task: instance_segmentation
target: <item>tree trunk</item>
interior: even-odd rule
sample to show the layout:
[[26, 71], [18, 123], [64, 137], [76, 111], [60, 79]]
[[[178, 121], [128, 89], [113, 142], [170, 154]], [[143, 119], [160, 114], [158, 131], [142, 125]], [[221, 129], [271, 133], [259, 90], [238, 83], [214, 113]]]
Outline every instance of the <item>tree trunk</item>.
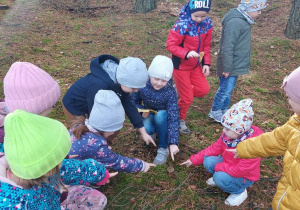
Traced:
[[136, 0], [134, 10], [139, 13], [146, 13], [152, 10], [156, 9], [156, 0]]
[[293, 0], [293, 2], [292, 9], [291, 9], [287, 25], [285, 31], [285, 35], [287, 38], [294, 39], [300, 39], [300, 0]]

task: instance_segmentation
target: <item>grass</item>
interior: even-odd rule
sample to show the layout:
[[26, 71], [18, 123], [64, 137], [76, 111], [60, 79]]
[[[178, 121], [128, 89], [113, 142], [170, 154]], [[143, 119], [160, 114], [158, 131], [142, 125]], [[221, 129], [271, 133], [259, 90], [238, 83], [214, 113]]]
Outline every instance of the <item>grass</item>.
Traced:
[[[113, 8], [96, 10], [91, 14], [75, 14], [39, 5], [35, 0], [28, 2], [22, 1], [21, 5], [28, 7], [26, 11], [31, 11], [22, 20], [18, 26], [10, 25], [0, 25], [1, 48], [0, 55], [0, 98], [4, 97], [2, 81], [11, 64], [16, 61], [27, 61], [39, 66], [50, 74], [59, 82], [63, 95], [72, 83], [89, 72], [89, 61], [100, 54], [111, 54], [119, 58], [130, 56], [141, 58], [149, 66], [153, 58], [159, 54], [170, 56], [165, 47], [165, 42], [169, 31], [178, 17], [172, 15], [174, 10], [178, 12], [186, 0], [164, 0], [158, 1], [158, 9], [147, 14], [138, 14], [133, 12], [133, 1], [126, 0], [121, 6], [112, 1], [93, 1], [94, 6], [114, 5]], [[99, 188], [108, 198], [108, 209], [225, 209], [224, 200], [229, 195], [216, 188], [208, 188], [204, 183], [210, 176], [202, 166], [187, 168], [178, 165], [194, 154], [208, 146], [218, 138], [222, 131], [222, 126], [214, 122], [207, 116], [215, 93], [218, 87], [218, 79], [215, 75], [216, 52], [218, 51], [218, 40], [221, 32], [220, 23], [224, 14], [239, 2], [235, 0], [227, 1], [221, 0], [213, 3], [210, 15], [214, 22], [214, 34], [213, 38], [211, 76], [207, 77], [212, 90], [205, 98], [195, 99], [187, 115], [187, 124], [193, 131], [192, 136], [180, 136], [180, 153], [176, 154], [175, 161], [168, 160], [166, 165], [151, 168], [148, 173], [132, 174], [119, 174], [107, 184]], [[284, 93], [280, 88], [283, 78], [300, 64], [300, 41], [286, 39], [283, 35], [283, 31], [276, 30], [279, 24], [283, 28], [289, 14], [289, 0], [283, 1], [273, 1], [253, 27], [252, 40], [251, 66], [249, 75], [239, 77], [237, 84], [232, 96], [232, 103], [245, 98], [251, 98], [254, 102], [254, 109], [255, 113], [254, 124], [260, 127], [265, 132], [270, 131], [276, 127], [282, 125], [291, 115]], [[267, 209], [271, 207], [271, 203], [282, 168], [282, 157], [270, 157], [262, 159], [261, 167], [262, 171], [261, 179], [248, 189], [249, 197], [238, 209]], [[140, 136], [132, 127], [127, 119], [119, 135], [112, 145], [113, 150], [125, 156], [135, 157], [152, 162], [156, 154], [156, 149], [152, 146], [145, 146]], [[62, 109], [62, 104], [60, 100], [55, 106], [49, 117], [65, 122], [65, 118]], [[0, 11], [1, 22], [15, 23], [16, 14], [9, 11]], [[19, 1], [4, 0], [0, 4], [17, 5]], [[170, 173], [166, 170], [170, 166], [174, 167], [174, 172]], [[283, 17], [277, 18], [279, 12]]]

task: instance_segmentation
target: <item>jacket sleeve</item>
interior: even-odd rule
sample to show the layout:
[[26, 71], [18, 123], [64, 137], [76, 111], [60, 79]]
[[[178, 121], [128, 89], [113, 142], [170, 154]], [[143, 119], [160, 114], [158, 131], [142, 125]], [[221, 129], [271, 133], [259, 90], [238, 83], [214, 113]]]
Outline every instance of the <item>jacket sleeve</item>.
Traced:
[[171, 93], [171, 95], [168, 101], [167, 109], [168, 117], [168, 143], [169, 145], [174, 144], [178, 145], [179, 143], [179, 125], [180, 121], [179, 114], [179, 108], [176, 95], [174, 88]]
[[250, 159], [240, 159], [240, 157], [238, 163], [233, 164], [225, 163], [224, 161], [215, 165], [215, 172], [221, 171], [226, 173], [234, 177], [238, 178], [243, 177], [248, 177], [246, 176], [254, 171], [259, 170], [260, 170], [260, 158]]
[[140, 91], [136, 92], [133, 92], [131, 95], [131, 99], [137, 108], [141, 108], [141, 109], [145, 108], [141, 105], [142, 103], [142, 98], [140, 94]]
[[98, 161], [105, 165], [105, 167], [114, 171], [122, 172], [127, 173], [136, 173], [140, 172], [143, 168], [144, 164], [142, 160], [135, 158], [128, 158], [116, 153], [109, 149], [107, 145], [103, 145], [99, 147], [97, 161]]
[[211, 65], [211, 54], [210, 56], [211, 51], [210, 48], [211, 48], [212, 32], [212, 28], [207, 31], [206, 37], [203, 43], [204, 59], [204, 65]]
[[141, 128], [144, 126], [142, 118], [134, 104], [131, 98], [130, 94], [126, 93], [123, 92], [121, 98], [121, 102], [124, 108], [125, 112], [129, 119], [132, 124], [133, 124], [134, 128]]
[[196, 166], [202, 164], [203, 164], [204, 156], [217, 156], [223, 153], [225, 148], [225, 144], [223, 142], [221, 138], [220, 137], [217, 141], [205, 149], [196, 154], [191, 156], [190, 159], [194, 166]]
[[174, 55], [182, 59], [185, 59], [187, 54], [189, 51], [181, 46], [180, 46], [182, 43], [184, 39], [184, 35], [182, 35], [178, 33], [173, 30], [170, 30], [170, 31], [167, 38], [166, 47], [167, 50]]
[[239, 143], [236, 148], [238, 156], [241, 158], [254, 158], [259, 157], [276, 156], [283, 155], [285, 152], [287, 148], [285, 142], [286, 136], [289, 134], [285, 132], [285, 126], [289, 126], [285, 124], [285, 125], [282, 126], [275, 129], [271, 132], [265, 133], [257, 137], [251, 138]]
[[98, 185], [105, 177], [105, 175], [107, 175], [106, 171], [105, 166], [95, 160], [91, 159], [87, 159], [82, 161], [73, 159], [64, 159], [62, 163], [62, 167], [60, 168], [60, 172], [61, 180], [64, 184], [69, 185]]
[[242, 23], [237, 23], [233, 20], [229, 20], [223, 27], [223, 31], [224, 30], [222, 33], [223, 35], [223, 41], [219, 44], [223, 44], [223, 52], [221, 52], [223, 55], [223, 68], [225, 72], [230, 72], [234, 69], [233, 62], [234, 49], [236, 45], [241, 32], [240, 31], [240, 27], [236, 24], [240, 24]]

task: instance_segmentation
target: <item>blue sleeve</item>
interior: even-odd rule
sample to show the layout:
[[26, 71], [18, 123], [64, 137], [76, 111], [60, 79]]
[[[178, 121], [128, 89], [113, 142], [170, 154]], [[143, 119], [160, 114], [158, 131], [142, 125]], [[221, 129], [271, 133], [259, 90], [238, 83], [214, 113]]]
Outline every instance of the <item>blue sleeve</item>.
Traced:
[[82, 161], [73, 159], [64, 159], [62, 165], [60, 169], [60, 174], [62, 182], [67, 185], [95, 185], [99, 182], [104, 179], [106, 171], [105, 166], [95, 160], [91, 159], [87, 159]]
[[168, 101], [167, 107], [168, 117], [168, 143], [169, 145], [174, 144], [178, 145], [179, 143], [179, 127], [180, 121], [179, 112], [179, 108], [175, 90], [172, 87], [170, 97]]
[[106, 168], [115, 171], [127, 173], [136, 173], [140, 172], [143, 168], [143, 161], [139, 159], [135, 158], [128, 158], [116, 153], [109, 149], [107, 145], [103, 145], [99, 147], [97, 161], [99, 161], [103, 164], [104, 164]]
[[145, 109], [144, 108], [142, 105], [142, 101], [143, 101], [141, 96], [140, 91], [136, 92], [133, 92], [131, 95], [131, 99], [137, 108]]
[[127, 93], [123, 92], [121, 98], [120, 98], [126, 114], [130, 120], [131, 123], [133, 124], [134, 128], [141, 128], [144, 126], [142, 118], [134, 104], [129, 93]]

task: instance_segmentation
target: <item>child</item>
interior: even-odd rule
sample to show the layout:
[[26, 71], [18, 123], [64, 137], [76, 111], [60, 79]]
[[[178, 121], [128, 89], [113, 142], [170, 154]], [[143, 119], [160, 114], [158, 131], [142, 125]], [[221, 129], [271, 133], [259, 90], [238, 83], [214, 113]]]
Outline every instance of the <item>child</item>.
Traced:
[[267, 0], [242, 0], [238, 7], [230, 10], [224, 17], [222, 21], [222, 32], [219, 44], [219, 51], [217, 57], [217, 75], [219, 78], [219, 88], [216, 93], [213, 102], [212, 107], [209, 113], [209, 117], [213, 119], [217, 122], [221, 122], [221, 116], [225, 113], [229, 106], [232, 92], [235, 87], [238, 75], [249, 74], [251, 41], [251, 26], [261, 13], [261, 10], [265, 8]]
[[[26, 62], [14, 62], [11, 66], [4, 79], [3, 83], [5, 99], [5, 102], [0, 102], [1, 113], [0, 124], [3, 123], [5, 116], [8, 112], [12, 112], [17, 109], [21, 109], [28, 112], [41, 115], [46, 117], [51, 112], [52, 108], [57, 102], [59, 100], [61, 91], [59, 86], [57, 82], [46, 72], [38, 67], [30, 63]], [[3, 140], [0, 144], [0, 152], [3, 151]]]
[[[212, 32], [212, 20], [207, 16], [211, 6], [211, 0], [190, 0], [180, 11], [178, 20], [170, 31], [167, 40], [166, 47], [168, 51], [172, 53], [172, 59], [174, 66], [173, 77], [180, 98], [178, 102], [180, 109], [180, 133], [189, 135], [191, 132], [186, 125], [185, 120], [187, 112], [195, 97], [201, 98], [209, 93], [209, 85], [205, 77], [209, 75], [211, 62], [210, 51]], [[198, 59], [204, 51], [204, 57], [201, 63]]]
[[125, 119], [125, 113], [119, 98], [112, 90], [99, 90], [95, 97], [94, 105], [91, 111], [89, 119], [84, 120], [75, 120], [70, 131], [72, 145], [69, 155], [78, 155], [77, 159], [83, 159], [92, 158], [102, 163], [109, 169], [120, 172], [132, 173], [147, 172], [151, 166], [156, 166], [154, 165], [135, 158], [127, 158], [115, 153], [109, 148], [108, 143], [112, 141], [122, 127]]
[[71, 206], [85, 209], [104, 209], [106, 203], [106, 199], [104, 195], [96, 190], [91, 189], [88, 191], [84, 188], [78, 188], [72, 192], [62, 204], [60, 204], [61, 194], [64, 191], [62, 183], [70, 185], [77, 185], [81, 184], [90, 185], [102, 185], [109, 179], [110, 175], [106, 170], [104, 166], [91, 159], [83, 161], [68, 159], [64, 159], [67, 155], [71, 146], [70, 138], [67, 130], [63, 124], [55, 120], [20, 110], [16, 110], [6, 116], [5, 123], [5, 142], [4, 140], [5, 155], [0, 160], [0, 209], [70, 209]]
[[135, 92], [140, 88], [145, 87], [148, 77], [146, 65], [141, 59], [130, 57], [124, 58], [119, 61], [117, 58], [110, 55], [101, 55], [91, 61], [90, 66], [91, 73], [88, 74], [75, 82], [66, 93], [62, 100], [63, 104], [63, 109], [67, 119], [70, 122], [76, 118], [76, 116], [85, 116], [90, 114], [94, 103], [94, 99], [97, 92], [102, 89], [105, 90], [113, 90], [119, 97], [127, 115], [134, 127], [138, 129], [141, 134], [143, 139], [147, 144], [151, 143], [155, 144], [151, 137], [147, 133], [145, 130], [142, 119], [135, 107], [130, 98], [130, 93]]
[[277, 189], [272, 204], [272, 209], [299, 209], [300, 199], [299, 191], [300, 187], [299, 173], [300, 167], [299, 161], [300, 153], [299, 147], [300, 139], [300, 90], [300, 66], [284, 80], [283, 87], [288, 97], [290, 106], [295, 113], [283, 126], [277, 128], [271, 132], [266, 133], [258, 137], [249, 139], [239, 144], [236, 150], [238, 156], [242, 158], [251, 158], [284, 155], [283, 162], [283, 175], [278, 184]]
[[173, 70], [173, 64], [171, 59], [165, 56], [157, 55], [153, 60], [148, 71], [150, 78], [145, 87], [132, 94], [132, 99], [138, 108], [145, 109], [150, 109], [155, 111], [158, 113], [150, 112], [143, 112], [142, 116], [145, 127], [148, 134], [153, 135], [156, 131], [159, 139], [157, 155], [155, 158], [153, 163], [157, 165], [166, 163], [170, 148], [172, 160], [174, 160], [174, 155], [179, 152], [178, 146], [179, 130], [179, 109], [175, 90], [172, 85], [168, 81], [171, 79]]
[[229, 148], [234, 148], [246, 139], [260, 135], [263, 132], [257, 127], [252, 125], [254, 113], [252, 109], [252, 99], [244, 99], [232, 106], [223, 116], [221, 122], [224, 127], [223, 132], [217, 141], [197, 154], [191, 156], [189, 160], [185, 161], [180, 165], [187, 165], [188, 167], [193, 164], [194, 166], [202, 164], [213, 176], [205, 182], [210, 186], [217, 186], [227, 193], [230, 193], [229, 197], [225, 200], [225, 204], [231, 206], [239, 206], [247, 197], [247, 192], [246, 188], [251, 186], [254, 182], [258, 180], [260, 176], [260, 158], [250, 159], [246, 159], [234, 158], [234, 154], [226, 150]]
[[[0, 103], [3, 113], [2, 117], [3, 121], [6, 114], [10, 112], [13, 112], [17, 109], [21, 109], [25, 111], [44, 116], [48, 116], [51, 111], [53, 106], [56, 104], [60, 97], [61, 90], [58, 84], [48, 73], [36, 66], [30, 63], [26, 62], [14, 62], [11, 66], [4, 79], [4, 92], [6, 101]], [[91, 188], [83, 186], [72, 186], [67, 188], [67, 192], [62, 193], [62, 202], [65, 198], [64, 195], [72, 195], [78, 191], [80, 192], [84, 190], [86, 195], [88, 195], [93, 198], [96, 199], [106, 200], [106, 197], [101, 193], [96, 192]], [[74, 201], [70, 198], [64, 202], [66, 203], [68, 200], [72, 202]], [[69, 207], [76, 204], [68, 204], [67, 206]], [[4, 152], [3, 145], [2, 143], [2, 148], [1, 152]], [[82, 199], [86, 199], [83, 196]], [[92, 197], [91, 195], [94, 193]]]

